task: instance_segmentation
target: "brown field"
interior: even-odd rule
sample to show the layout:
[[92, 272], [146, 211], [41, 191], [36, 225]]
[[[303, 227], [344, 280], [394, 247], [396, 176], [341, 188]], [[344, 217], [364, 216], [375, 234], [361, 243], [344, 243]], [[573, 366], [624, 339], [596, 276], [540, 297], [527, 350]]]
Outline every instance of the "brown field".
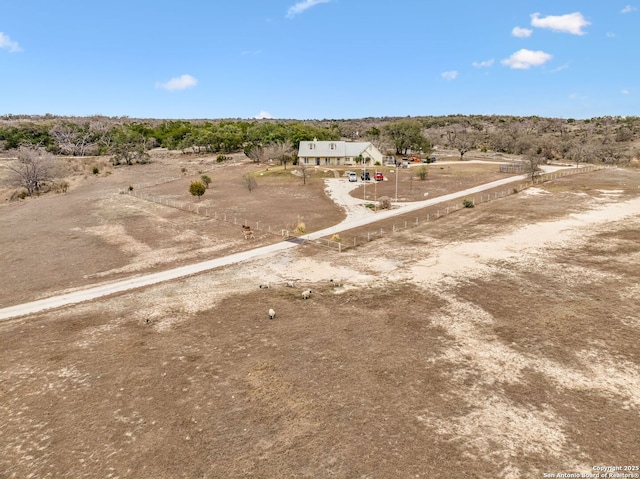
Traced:
[[[383, 238], [340, 254], [309, 244], [273, 256], [86, 303], [0, 323], [0, 477], [222, 478], [267, 477], [407, 478], [411, 477], [512, 478], [543, 477], [544, 473], [590, 473], [594, 466], [640, 465], [640, 305], [640, 173], [619, 169], [565, 177]], [[215, 257], [280, 239], [263, 231], [254, 242], [243, 240], [239, 226], [119, 194], [117, 188], [178, 174], [186, 166], [185, 179], [152, 187], [153, 193], [207, 205], [249, 221], [288, 227], [304, 221], [310, 231], [337, 223], [345, 215], [324, 196], [322, 177], [334, 174], [320, 169], [302, 186], [302, 179], [254, 165], [218, 166], [207, 160], [166, 160], [75, 179], [67, 195], [48, 196], [0, 207], [1, 307], [95, 284]], [[429, 195], [491, 181], [497, 166], [461, 165], [469, 170], [429, 169]], [[185, 195], [189, 183], [203, 171], [215, 180], [200, 202]], [[241, 173], [260, 169], [259, 186], [251, 195], [240, 183]], [[310, 300], [301, 299], [301, 289], [313, 289]], [[330, 288], [330, 278], [342, 280], [342, 287]], [[278, 313], [273, 322], [266, 315], [270, 306]], [[402, 189], [422, 187], [415, 179]], [[268, 280], [270, 289], [257, 288]]]

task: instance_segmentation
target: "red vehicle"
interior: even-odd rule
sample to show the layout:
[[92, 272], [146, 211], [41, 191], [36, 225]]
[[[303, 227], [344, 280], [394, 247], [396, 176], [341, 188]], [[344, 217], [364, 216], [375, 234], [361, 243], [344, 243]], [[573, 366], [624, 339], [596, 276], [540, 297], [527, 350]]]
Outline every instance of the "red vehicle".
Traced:
[[374, 176], [375, 181], [382, 181], [384, 178], [383, 174], [380, 172], [376, 172]]

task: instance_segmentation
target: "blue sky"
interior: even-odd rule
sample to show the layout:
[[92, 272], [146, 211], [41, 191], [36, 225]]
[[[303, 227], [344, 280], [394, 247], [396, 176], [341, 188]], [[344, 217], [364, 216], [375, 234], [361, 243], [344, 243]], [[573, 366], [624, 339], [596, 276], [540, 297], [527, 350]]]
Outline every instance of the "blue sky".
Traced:
[[343, 119], [368, 117], [464, 114], [532, 115], [567, 118], [640, 115], [640, 0], [489, 1], [363, 0], [118, 0], [104, 1], [0, 0], [0, 114], [106, 115], [139, 118], [226, 118]]

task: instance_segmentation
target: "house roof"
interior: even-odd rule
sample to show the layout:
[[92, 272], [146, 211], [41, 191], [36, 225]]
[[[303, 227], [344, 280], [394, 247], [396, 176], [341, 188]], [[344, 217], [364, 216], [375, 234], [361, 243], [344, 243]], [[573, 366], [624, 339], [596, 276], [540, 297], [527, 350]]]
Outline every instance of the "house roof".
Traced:
[[299, 146], [298, 157], [355, 157], [363, 153], [368, 148], [373, 145], [369, 142], [357, 142], [335, 141], [300, 141]]

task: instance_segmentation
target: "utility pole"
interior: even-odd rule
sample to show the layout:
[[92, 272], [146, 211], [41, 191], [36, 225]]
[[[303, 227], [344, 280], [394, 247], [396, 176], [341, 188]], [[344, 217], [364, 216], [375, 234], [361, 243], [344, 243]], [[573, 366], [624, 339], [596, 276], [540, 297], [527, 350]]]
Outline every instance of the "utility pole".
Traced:
[[396, 166], [395, 170], [396, 178], [395, 197], [395, 201], [397, 204], [398, 198], [398, 185], [399, 169], [397, 165]]

